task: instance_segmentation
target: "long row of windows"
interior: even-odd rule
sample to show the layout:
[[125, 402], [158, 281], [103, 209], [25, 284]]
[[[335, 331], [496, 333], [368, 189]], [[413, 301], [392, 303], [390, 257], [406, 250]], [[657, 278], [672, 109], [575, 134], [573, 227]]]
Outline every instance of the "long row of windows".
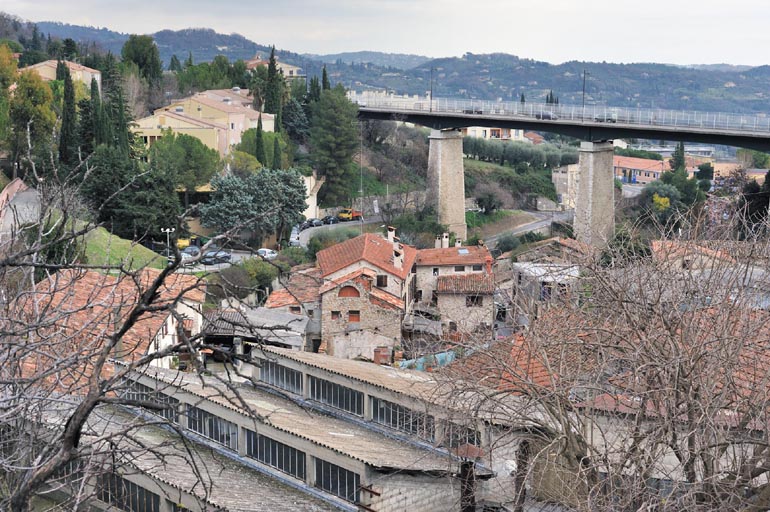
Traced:
[[102, 501], [111, 505], [121, 510], [129, 512], [160, 512], [160, 496], [147, 490], [142, 487], [115, 474], [114, 473], [99, 475], [97, 485], [97, 498]]
[[152, 388], [135, 381], [127, 380], [123, 398], [134, 401], [154, 403], [163, 407], [162, 409], [144, 408], [153, 413], [163, 417], [172, 422], [178, 423], [179, 409], [179, 401], [172, 397], [157, 391]]
[[409, 434], [417, 436], [430, 441], [434, 440], [435, 433], [434, 422], [434, 418], [426, 413], [419, 412], [391, 402], [374, 397], [370, 398], [372, 421]]
[[310, 398], [317, 401], [359, 416], [363, 416], [364, 410], [364, 396], [362, 392], [322, 379], [317, 378], [309, 375]]
[[238, 425], [218, 417], [208, 412], [193, 406], [188, 406], [188, 427], [189, 429], [237, 451], [238, 444]]
[[303, 388], [302, 373], [298, 371], [290, 369], [272, 361], [266, 360], [262, 360], [260, 364], [260, 378], [263, 382], [293, 393], [302, 394]]
[[251, 457], [263, 463], [280, 470], [301, 480], [305, 480], [306, 470], [306, 458], [305, 453], [301, 451], [267, 437], [246, 429], [246, 454]]

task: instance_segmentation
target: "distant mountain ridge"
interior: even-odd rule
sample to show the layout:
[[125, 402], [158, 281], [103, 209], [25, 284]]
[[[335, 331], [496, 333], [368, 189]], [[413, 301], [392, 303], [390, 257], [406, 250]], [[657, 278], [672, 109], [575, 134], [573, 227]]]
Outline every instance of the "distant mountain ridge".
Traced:
[[[385, 90], [403, 94], [427, 95], [432, 86], [434, 96], [518, 101], [523, 93], [527, 101], [542, 101], [551, 90], [562, 103], [582, 104], [582, 73], [586, 71], [585, 103], [633, 107], [734, 112], [770, 113], [770, 66], [749, 67], [726, 64], [704, 64], [685, 66], [649, 63], [621, 64], [570, 61], [557, 65], [502, 53], [476, 54], [434, 59], [418, 55], [362, 51], [325, 55], [299, 54], [284, 50], [276, 50], [281, 61], [303, 67], [308, 76], [319, 75], [325, 62], [331, 79], [353, 90]], [[167, 64], [174, 53], [183, 61], [191, 51], [195, 62], [210, 61], [217, 55], [224, 55], [232, 61], [270, 53], [270, 46], [253, 42], [238, 34], [220, 34], [210, 29], [187, 29], [178, 31], [164, 30], [154, 34], [163, 62]], [[85, 27], [48, 22], [37, 23], [41, 33], [63, 38], [68, 37], [81, 41], [95, 41], [105, 48], [118, 54], [128, 35], [101, 28]]]

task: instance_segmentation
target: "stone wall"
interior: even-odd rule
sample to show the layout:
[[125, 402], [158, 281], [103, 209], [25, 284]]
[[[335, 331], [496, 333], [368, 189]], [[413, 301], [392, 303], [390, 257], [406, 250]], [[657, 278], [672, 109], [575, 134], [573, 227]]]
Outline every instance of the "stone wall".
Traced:
[[481, 295], [482, 306], [468, 306], [466, 302], [466, 296], [475, 294], [467, 293], [450, 294], [448, 293], [438, 293], [437, 309], [441, 315], [442, 324], [448, 325], [451, 320], [457, 324], [458, 331], [463, 332], [470, 332], [474, 330], [483, 323], [491, 327], [493, 323], [494, 315], [494, 301], [492, 295]]
[[414, 475], [395, 474], [384, 474], [371, 472], [367, 479], [370, 483], [370, 488], [380, 495], [379, 496], [362, 491], [362, 504], [378, 512], [399, 512], [411, 510], [425, 512], [441, 512], [460, 511], [460, 486], [457, 479], [446, 477], [434, 477]]

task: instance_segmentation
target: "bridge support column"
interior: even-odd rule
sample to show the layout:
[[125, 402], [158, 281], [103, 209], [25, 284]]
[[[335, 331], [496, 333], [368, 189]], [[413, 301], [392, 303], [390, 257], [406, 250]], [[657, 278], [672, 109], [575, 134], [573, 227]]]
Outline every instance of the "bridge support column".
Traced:
[[428, 171], [428, 204], [435, 206], [438, 214], [438, 222], [447, 226], [459, 239], [466, 240], [467, 236], [467, 228], [465, 220], [464, 171], [462, 143], [463, 137], [459, 131], [443, 131], [433, 129], [430, 136]]
[[604, 141], [600, 142], [582, 142], [579, 151], [579, 179], [577, 190], [574, 224], [573, 230], [576, 239], [592, 246], [600, 248], [604, 248], [614, 235], [614, 184], [613, 161], [614, 150], [612, 142]]

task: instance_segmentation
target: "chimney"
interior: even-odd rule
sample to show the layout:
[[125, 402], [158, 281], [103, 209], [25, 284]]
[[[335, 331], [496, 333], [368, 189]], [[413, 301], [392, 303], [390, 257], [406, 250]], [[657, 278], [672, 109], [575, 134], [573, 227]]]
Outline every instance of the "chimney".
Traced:
[[491, 275], [492, 273], [492, 269], [493, 261], [492, 257], [488, 255], [488, 256], [485, 257], [485, 261], [486, 273]]
[[485, 243], [484, 240], [480, 239], [478, 241], [478, 246], [481, 247], [485, 247]]
[[449, 234], [447, 233], [443, 233], [442, 236], [441, 244], [441, 248], [449, 248]]
[[434, 246], [434, 248], [438, 249], [441, 248], [442, 240], [441, 235], [436, 235]]
[[394, 241], [395, 236], [396, 228], [392, 226], [387, 226], [387, 238], [388, 242], [393, 243]]
[[400, 250], [394, 247], [393, 254], [393, 264], [395, 268], [400, 269], [403, 267], [403, 252]]
[[457, 248], [462, 247], [462, 239], [457, 238], [455, 242], [455, 247]]

